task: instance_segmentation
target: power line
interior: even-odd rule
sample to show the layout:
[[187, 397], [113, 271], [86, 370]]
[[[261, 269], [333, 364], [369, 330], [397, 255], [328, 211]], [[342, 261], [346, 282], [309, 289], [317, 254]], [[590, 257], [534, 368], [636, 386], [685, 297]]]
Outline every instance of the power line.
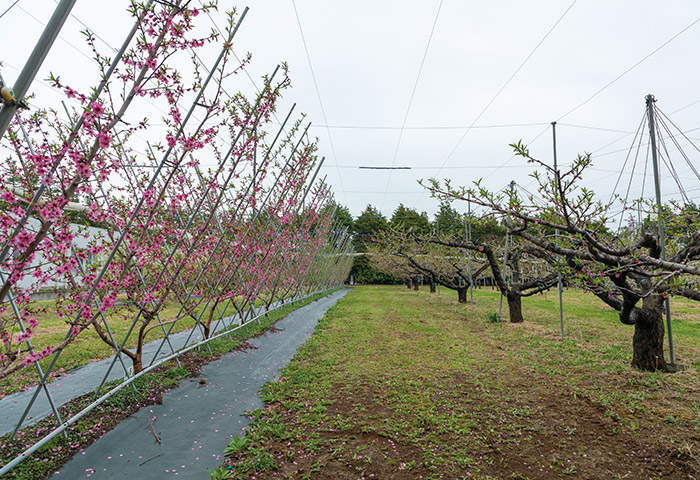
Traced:
[[411, 170], [412, 168], [413, 167], [403, 166], [360, 166], [356, 168], [362, 169], [366, 169], [385, 170]]
[[700, 100], [696, 100], [696, 101], [690, 103], [670, 113], [669, 115], [673, 115], [700, 102]]
[[[375, 167], [351, 165], [346, 165], [324, 164], [324, 167], [332, 167], [346, 169], [390, 169], [388, 168], [399, 169], [424, 170], [453, 169], [489, 169], [493, 168], [493, 164], [487, 165], [466, 165], [441, 167], [437, 166], [421, 166], [399, 167]], [[528, 165], [513, 166], [512, 168], [532, 168]]]
[[[698, 18], [668, 40], [640, 60], [597, 91], [586, 100], [569, 111], [559, 118], [560, 119], [556, 122], [561, 125], [560, 120], [564, 118], [589, 102], [643, 62], [652, 56], [690, 28], [700, 21], [700, 18]], [[489, 177], [498, 171], [513, 160], [516, 156], [513, 156], [498, 167], [489, 175], [485, 178]], [[548, 131], [548, 127], [538, 134], [538, 135], [527, 143], [531, 144]], [[616, 143], [619, 139], [610, 143], [606, 146]], [[630, 133], [625, 133], [623, 137], [632, 134]], [[465, 132], [465, 136], [469, 132]], [[620, 151], [628, 151], [624, 149]]]
[[485, 125], [463, 126], [454, 125], [452, 126], [415, 126], [411, 127], [403, 126], [394, 126], [388, 125], [384, 126], [380, 125], [319, 125], [321, 124], [312, 125], [312, 128], [348, 129], [369, 130], [457, 130], [478, 129], [512, 128], [519, 127], [528, 127], [549, 125], [549, 122], [540, 122], [536, 123], [504, 124]]
[[[88, 31], [103, 43], [109, 48], [113, 50], [115, 53], [119, 50], [105, 40], [92, 30], [82, 21], [78, 18], [72, 13], [69, 15], [80, 24]], [[54, 3], [59, 4], [59, 0], [54, 0]]]
[[385, 190], [377, 191], [360, 190], [356, 191], [352, 190], [349, 190], [344, 193], [353, 194], [380, 194], [384, 193], [393, 194], [416, 194], [423, 193], [423, 190], [419, 191], [392, 191], [386, 192]]
[[561, 120], [578, 109], [585, 105], [601, 93], [619, 80], [633, 70], [638, 66], [663, 48], [696, 24], [700, 22], [700, 18], [698, 18], [669, 39], [626, 70], [620, 74], [593, 94], [589, 98], [566, 113], [558, 119]]
[[[494, 96], [481, 111], [461, 137], [443, 162], [438, 172], [443, 169], [442, 168], [453, 156], [470, 130], [500, 95], [531, 58], [573, 7], [578, 1], [574, 0], [542, 38], [511, 75]], [[509, 162], [511, 161], [509, 159], [508, 161], [496, 169], [497, 170]], [[545, 130], [535, 138], [539, 138], [546, 130]]]
[[20, 0], [16, 0], [1, 14], [0, 15], [0, 19], [6, 15]]
[[[574, 0], [544, 36], [515, 70], [504, 84], [481, 111], [469, 127], [470, 128], [477, 122], [500, 95], [536, 52], [567, 14], [572, 8], [576, 4], [577, 0]], [[444, 162], [445, 164], [451, 158], [468, 133], [469, 128], [459, 140]]]
[[577, 128], [594, 130], [599, 131], [603, 131], [617, 133], [622, 133], [626, 135], [633, 134], [636, 132], [614, 129], [589, 126], [572, 124], [562, 123], [557, 122], [557, 125], [570, 127]]
[[[315, 89], [318, 99], [321, 111], [325, 124], [328, 125], [328, 121], [315, 74], [311, 60], [307, 44], [300, 19], [295, 0], [292, 0], [292, 4], [299, 29], [310, 70]], [[337, 164], [337, 158], [331, 134], [329, 128], [326, 128], [329, 141], [329, 143], [334, 160]], [[338, 178], [343, 195], [345, 199], [345, 203], [347, 204], [347, 199], [345, 196], [345, 190], [343, 184], [342, 177], [339, 170], [337, 170]]]
[[[492, 176], [502, 168], [510, 163], [517, 156], [512, 155], [509, 159], [502, 164], [497, 167], [488, 175], [483, 179], [486, 179]], [[549, 131], [549, 126], [544, 129], [536, 136], [528, 142], [528, 145], [533, 143], [543, 135]], [[513, 166], [508, 168], [514, 168]]]
[[[94, 58], [92, 58], [80, 49], [60, 35], [57, 36], [64, 42], [76, 51], [81, 55], [86, 58], [90, 61], [94, 63], [100, 65]], [[35, 16], [20, 5], [18, 8], [38, 23], [43, 26], [46, 24], [40, 20]]]
[[[423, 55], [416, 78], [409, 101], [408, 105], [402, 124], [392, 162], [392, 166], [395, 164], [399, 151], [404, 130], [411, 108], [423, 69], [432, 40], [443, 3], [443, 0], [440, 0], [428, 39]], [[392, 176], [391, 172], [387, 181], [386, 190], [388, 191]], [[386, 193], [381, 204], [380, 211], [383, 207], [386, 199]]]

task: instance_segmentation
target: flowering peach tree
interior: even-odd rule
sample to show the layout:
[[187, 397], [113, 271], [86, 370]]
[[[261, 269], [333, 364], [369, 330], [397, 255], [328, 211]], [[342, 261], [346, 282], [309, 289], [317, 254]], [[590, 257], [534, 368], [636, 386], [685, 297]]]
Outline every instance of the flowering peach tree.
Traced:
[[[77, 106], [72, 110], [35, 109], [17, 116], [2, 142], [13, 154], [2, 160], [5, 174], [0, 177], [0, 341], [0, 379], [53, 355], [54, 362], [67, 346], [86, 331], [95, 331], [100, 339], [132, 360], [135, 373], [142, 369], [142, 351], [150, 331], [168, 332], [183, 318], [195, 319], [209, 335], [212, 317], [201, 319], [204, 309], [213, 312], [222, 301], [291, 295], [298, 291], [316, 253], [325, 248], [330, 222], [324, 206], [331, 198], [326, 185], [311, 188], [310, 173], [316, 162], [316, 141], [297, 141], [299, 123], [285, 133], [279, 145], [266, 147], [265, 127], [273, 120], [281, 94], [290, 84], [285, 66], [264, 79], [264, 87], [252, 99], [239, 92], [229, 96], [227, 83], [251, 60], [249, 56], [240, 61], [233, 58], [231, 41], [238, 26], [231, 12], [226, 29], [205, 34], [198, 23], [217, 8], [216, 2], [194, 7], [189, 3], [132, 2], [130, 11], [136, 23], [136, 34], [119, 58], [108, 58], [98, 50], [91, 34], [86, 36], [103, 82], [87, 92], [73, 87], [58, 76], [51, 76], [51, 84]], [[32, 339], [41, 327], [42, 312], [31, 296], [56, 286], [57, 312], [67, 323], [67, 335], [56, 344], [33, 346]], [[128, 317], [133, 322], [125, 339], [117, 339], [109, 329], [109, 317]], [[204, 48], [218, 48], [221, 53], [212, 69], [204, 65], [199, 57]], [[155, 108], [164, 114], [161, 126], [151, 126], [149, 118], [138, 116]], [[161, 314], [168, 301], [181, 305], [176, 317], [163, 321]]]

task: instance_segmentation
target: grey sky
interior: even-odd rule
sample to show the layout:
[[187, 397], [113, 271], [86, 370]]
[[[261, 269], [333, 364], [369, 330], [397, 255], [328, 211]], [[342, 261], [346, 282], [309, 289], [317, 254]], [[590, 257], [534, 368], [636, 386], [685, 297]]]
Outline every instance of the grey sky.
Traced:
[[[295, 0], [326, 119], [320, 107], [292, 0], [253, 0], [233, 48], [240, 55], [250, 50], [254, 57], [248, 71], [256, 81], [281, 61], [289, 62], [293, 86], [285, 95], [281, 113], [294, 102], [307, 114], [326, 160], [323, 170], [338, 199], [357, 216], [369, 202], [389, 216], [399, 203], [433, 214], [438, 204], [417, 184], [417, 178], [452, 178], [456, 184], [468, 184], [482, 176], [489, 187], [498, 190], [512, 180], [531, 189], [531, 166], [513, 157], [508, 144], [523, 139], [537, 158], [552, 161], [551, 121], [556, 121], [560, 163], [567, 164], [578, 152], [594, 152], [594, 165], [584, 182], [607, 200], [627, 153], [644, 112], [644, 95], [654, 93], [659, 108], [684, 132], [698, 127], [700, 104], [697, 52], [700, 36], [700, 4], [688, 1], [672, 0], [661, 3], [648, 0], [506, 1], [481, 2], [449, 0], [355, 1]], [[12, 52], [3, 52], [3, 74], [11, 84], [56, 3], [51, 0], [22, 0], [1, 19], [4, 45], [13, 45]], [[112, 45], [118, 45], [129, 27], [124, 1], [78, 0], [73, 14]], [[86, 52], [77, 31], [84, 28], [71, 18], [38, 78], [45, 79], [49, 70], [67, 77], [90, 65], [67, 41]], [[672, 159], [692, 200], [700, 195], [700, 182], [679, 156]], [[678, 189], [666, 172], [661, 191], [669, 196]], [[358, 166], [413, 166], [411, 170], [364, 170]], [[250, 79], [239, 75], [234, 86], [244, 91], [252, 91]], [[692, 147], [685, 148], [696, 166], [699, 153]], [[15, 1], [1, 0], [2, 12]], [[33, 90], [42, 95], [47, 88], [39, 84]], [[434, 33], [426, 55], [425, 49], [434, 24]], [[222, 10], [235, 4], [221, 0]], [[419, 79], [418, 74], [424, 54], [426, 59]], [[634, 181], [641, 189], [641, 176]], [[640, 162], [647, 156], [643, 147]], [[246, 4], [236, 3], [241, 12]]]

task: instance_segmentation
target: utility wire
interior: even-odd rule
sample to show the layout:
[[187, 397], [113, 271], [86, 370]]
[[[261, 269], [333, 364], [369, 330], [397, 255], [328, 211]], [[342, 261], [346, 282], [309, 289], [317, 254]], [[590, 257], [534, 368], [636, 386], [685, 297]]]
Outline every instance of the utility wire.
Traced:
[[669, 115], [673, 115], [700, 102], [700, 100], [696, 100], [696, 101], [690, 103], [670, 113]]
[[[412, 91], [403, 121], [401, 126], [397, 143], [392, 162], [392, 167], [395, 165], [400, 147], [404, 131], [408, 118], [415, 95], [428, 53], [432, 40], [443, 3], [443, 0], [440, 0], [424, 52]], [[388, 191], [390, 185], [393, 172], [390, 172], [387, 182], [384, 196], [379, 210], [383, 209], [386, 198], [386, 191]]]
[[[700, 18], [698, 18], [644, 57], [605, 85], [594, 93], [587, 99], [567, 112], [558, 119], [557, 124], [561, 120], [580, 108], [585, 105], [601, 93], [633, 70], [638, 66], [663, 48], [685, 32], [699, 22], [700, 22]], [[487, 178], [494, 174], [513, 160], [516, 156], [513, 156], [501, 165], [496, 168]], [[549, 129], [545, 129], [538, 135], [527, 144], [532, 144]], [[609, 144], [610, 145], [618, 141], [619, 139]], [[455, 148], [450, 156], [454, 153]], [[628, 151], [624, 149], [620, 151]], [[625, 134], [626, 136], [630, 134]]]
[[[611, 193], [611, 195], [608, 204], [610, 204], [614, 197], [628, 161], [629, 161], [634, 145], [637, 141], [638, 138], [641, 144], [642, 136], [642, 130], [647, 118], [647, 114], [646, 110], [639, 125], [632, 143], [625, 158], [625, 160], [619, 172], [619, 175]], [[630, 175], [630, 182], [628, 185], [627, 192], [624, 203], [626, 205], [632, 180], [637, 163], [639, 151], [639, 146], [638, 146], [633, 165], [632, 172]]]
[[557, 125], [585, 129], [617, 133], [622, 133], [627, 135], [636, 133], [634, 132], [615, 129], [597, 127], [593, 126], [579, 125], [573, 124], [561, 123], [557, 122]]
[[[443, 162], [438, 172], [445, 166], [455, 153], [470, 130], [500, 95], [515, 77], [522, 69], [537, 51], [577, 2], [577, 0], [574, 0], [542, 38], [511, 75], [490, 101], [486, 105], [477, 116], [465, 132], [460, 138]], [[515, 157], [511, 157], [507, 162], [497, 168], [494, 173], [511, 161]], [[535, 139], [539, 138], [543, 134], [548, 131], [548, 127], [535, 137]]]
[[[98, 64], [96, 60], [88, 55], [83, 51], [69, 41], [64, 38], [63, 36], [59, 35], [58, 37], [69, 46], [79, 53], [81, 55], [93, 63]], [[38, 23], [43, 26], [46, 24], [40, 20], [35, 16], [20, 5], [18, 8]]]
[[20, 0], [16, 0], [1, 14], [0, 15], [0, 19], [6, 15], [19, 1]]
[[480, 129], [510, 128], [519, 127], [525, 127], [551, 125], [549, 122], [539, 122], [537, 123], [505, 124], [484, 125], [464, 126], [400, 126], [364, 125], [324, 125], [318, 124], [312, 125], [312, 128], [348, 129], [369, 130], [453, 130]]
[[685, 153], [682, 149], [675, 135], [672, 135], [669, 127], [666, 122], [670, 123], [681, 135], [696, 151], [700, 152], [700, 149], [686, 136], [684, 132], [681, 132], [679, 128], [662, 112], [657, 109], [657, 113], [659, 114], [659, 120], [662, 125], [674, 143], [676, 147], [681, 153], [686, 162], [689, 166], [695, 175], [698, 180], [700, 180], [700, 174], [693, 164], [690, 159]]
[[[111, 44], [96, 33], [92, 30], [82, 21], [78, 18], [72, 13], [69, 15], [76, 21], [80, 24], [96, 38], [100, 40], [106, 46], [111, 49], [116, 53], [119, 50], [115, 46]], [[54, 0], [54, 3], [59, 4], [59, 0]]]
[[[442, 167], [442, 169], [488, 169], [493, 168], [493, 164], [488, 164], [484, 165], [470, 165], [452, 166]], [[366, 167], [355, 165], [340, 165], [326, 164], [326, 166], [347, 169], [376, 168], [390, 169], [388, 167]], [[411, 166], [409, 167], [391, 167], [397, 169], [405, 169], [409, 168], [412, 170], [435, 170], [441, 168], [438, 166]], [[530, 168], [530, 165], [522, 165], [520, 166], [516, 166], [511, 168]]]
[[597, 91], [587, 99], [567, 112], [558, 119], [560, 120], [566, 117], [586, 104], [626, 75], [642, 63], [655, 54], [692, 27], [700, 21], [699, 17], [691, 23], [654, 50], [616, 77]]
[[[295, 0], [292, 0], [292, 4], [299, 29], [310, 70], [315, 89], [318, 99], [321, 111], [325, 124], [328, 125], [328, 121], [315, 74], [311, 60], [307, 44], [298, 12]], [[337, 163], [337, 158], [330, 130], [328, 127], [326, 129], [334, 161]], [[337, 169], [338, 179], [346, 204], [348, 203], [346, 198], [341, 174], [339, 169]]]
[[444, 165], [452, 157], [470, 130], [500, 95], [527, 63], [572, 8], [576, 4], [577, 0], [574, 0], [543, 37], [516, 69], [504, 84], [481, 111], [472, 123], [469, 128], [459, 140], [446, 159], [443, 163]]

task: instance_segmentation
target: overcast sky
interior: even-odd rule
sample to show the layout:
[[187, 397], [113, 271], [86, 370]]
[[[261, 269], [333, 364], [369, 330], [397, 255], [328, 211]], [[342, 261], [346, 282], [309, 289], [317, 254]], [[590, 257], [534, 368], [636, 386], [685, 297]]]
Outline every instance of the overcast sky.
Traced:
[[[254, 58], [247, 71], [256, 82], [282, 60], [289, 64], [293, 88], [286, 92], [280, 111], [285, 113], [292, 103], [307, 114], [326, 160], [322, 172], [333, 187], [337, 201], [348, 206], [355, 217], [370, 203], [389, 217], [399, 203], [433, 215], [438, 205], [417, 183], [418, 178], [451, 178], [455, 184], [467, 185], [481, 177], [490, 188], [499, 190], [512, 180], [533, 191], [532, 166], [513, 156], [509, 144], [522, 139], [537, 158], [552, 162], [551, 121], [557, 121], [558, 163], [568, 164], [577, 153], [593, 152], [594, 164], [583, 181], [605, 200], [611, 195], [644, 114], [646, 94], [654, 93], [659, 109], [697, 144], [700, 140], [700, 98], [700, 80], [697, 49], [700, 44], [700, 3], [690, 1], [602, 0], [467, 1], [463, 0], [384, 0], [344, 2], [325, 0], [294, 0], [275, 0], [253, 0], [246, 4], [220, 0], [221, 9], [251, 7], [233, 44], [238, 56], [250, 51]], [[78, 0], [72, 14], [37, 79], [45, 79], [50, 70], [65, 77], [80, 76], [91, 68], [79, 31], [87, 26], [113, 47], [119, 45], [130, 27], [125, 1]], [[3, 75], [11, 85], [55, 7], [56, 0], [21, 0], [1, 18]], [[690, 200], [700, 201], [700, 181], [668, 140], [672, 161]], [[677, 195], [678, 187], [664, 167], [662, 182], [664, 200]], [[652, 193], [651, 180], [636, 174], [630, 191]], [[700, 167], [700, 154], [687, 140], [678, 138], [694, 166]], [[252, 91], [251, 79], [237, 75], [238, 89]], [[643, 171], [648, 151], [642, 147], [635, 172]], [[360, 166], [412, 167], [408, 170], [371, 170]], [[39, 81], [32, 87], [40, 99], [49, 89]], [[624, 196], [630, 175], [621, 178], [617, 191]], [[12, 5], [15, 0], [0, 0], [0, 14]], [[630, 172], [634, 157], [625, 168]]]

